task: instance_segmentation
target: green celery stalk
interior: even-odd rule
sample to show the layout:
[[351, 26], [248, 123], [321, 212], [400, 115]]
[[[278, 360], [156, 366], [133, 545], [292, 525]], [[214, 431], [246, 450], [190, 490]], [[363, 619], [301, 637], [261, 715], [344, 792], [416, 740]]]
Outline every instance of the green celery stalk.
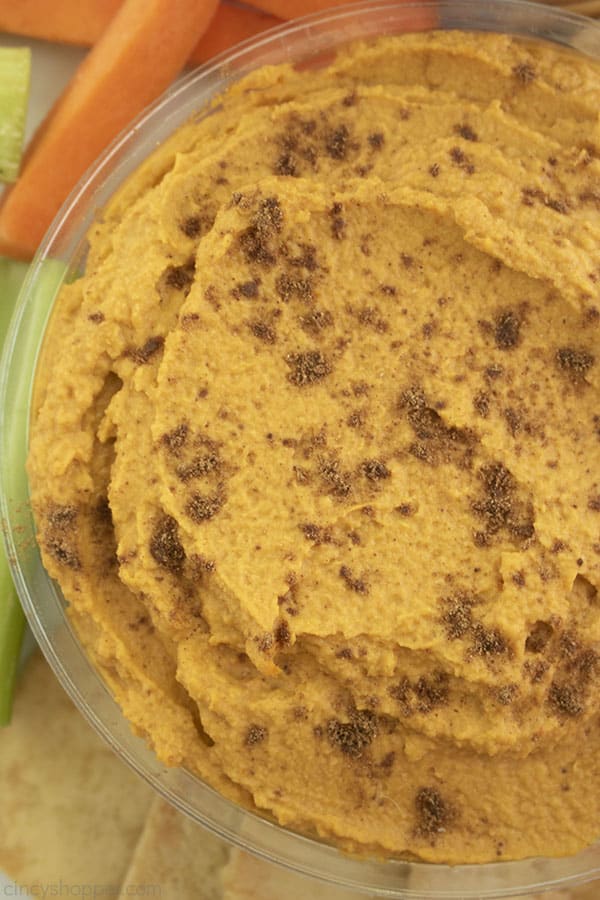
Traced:
[[0, 727], [9, 723], [11, 715], [15, 678], [25, 626], [25, 618], [14, 587], [4, 551], [0, 549]]
[[[13, 182], [18, 177], [23, 147], [31, 74], [31, 50], [27, 47], [12, 48], [0, 46], [0, 181]], [[25, 621], [12, 580], [6, 556], [0, 541], [0, 726], [6, 724], [10, 718], [15, 677], [25, 625]], [[24, 264], [0, 258], [0, 351], [3, 346], [15, 302], [28, 267]]]
[[[4, 550], [0, 541], [0, 726], [7, 724], [10, 718], [15, 676], [24, 629], [25, 621], [12, 580]], [[11, 315], [22, 283], [28, 268], [27, 264], [0, 258], [0, 351], [3, 345]]]
[[18, 176], [23, 146], [26, 116], [30, 85], [31, 63], [31, 50], [27, 47], [0, 47], [0, 180], [6, 182], [14, 182]]
[[[0, 462], [5, 482], [9, 487], [9, 506], [12, 510], [12, 526], [16, 533], [29, 534], [31, 524], [27, 501], [28, 492], [24, 462], [27, 454], [29, 405], [32, 375], [35, 369], [38, 350], [55, 296], [66, 275], [64, 262], [53, 259], [45, 259], [31, 270], [32, 283], [28, 287], [28, 298], [18, 324], [18, 355], [14, 357], [6, 383], [5, 414], [6, 432], [0, 435]], [[19, 651], [24, 624], [24, 617], [15, 594], [2, 544], [0, 540], [0, 668], [0, 726], [7, 723], [10, 717], [15, 677], [19, 659]], [[17, 289], [28, 269], [26, 264], [0, 259], [0, 306], [14, 305]], [[5, 334], [0, 332], [0, 341], [4, 340]]]

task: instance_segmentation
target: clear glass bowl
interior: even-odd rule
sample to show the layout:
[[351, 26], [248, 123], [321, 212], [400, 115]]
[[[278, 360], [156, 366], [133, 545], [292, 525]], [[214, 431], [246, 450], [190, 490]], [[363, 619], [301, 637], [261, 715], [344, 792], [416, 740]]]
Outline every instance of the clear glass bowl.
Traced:
[[368, 861], [349, 858], [332, 847], [282, 828], [232, 804], [185, 770], [163, 767], [146, 744], [132, 734], [128, 723], [90, 662], [69, 624], [62, 595], [43, 567], [36, 543], [24, 465], [28, 439], [29, 406], [36, 358], [53, 299], [62, 281], [74, 278], [85, 263], [86, 233], [97, 212], [128, 175], [167, 136], [236, 80], [260, 66], [318, 57], [353, 39], [410, 31], [416, 10], [433, 14], [438, 28], [495, 31], [552, 41], [600, 58], [600, 24], [549, 6], [515, 0], [444, 0], [438, 3], [398, 3], [393, 0], [372, 0], [314, 15], [273, 30], [222, 55], [178, 83], [141, 116], [109, 148], [77, 186], [57, 216], [30, 269], [7, 339], [0, 372], [0, 460], [2, 525], [16, 587], [34, 635], [64, 688], [91, 724], [112, 748], [168, 801], [219, 836], [270, 861], [330, 883], [389, 898], [461, 898], [497, 898], [570, 885], [600, 876], [600, 843], [573, 857], [450, 867], [403, 861]]

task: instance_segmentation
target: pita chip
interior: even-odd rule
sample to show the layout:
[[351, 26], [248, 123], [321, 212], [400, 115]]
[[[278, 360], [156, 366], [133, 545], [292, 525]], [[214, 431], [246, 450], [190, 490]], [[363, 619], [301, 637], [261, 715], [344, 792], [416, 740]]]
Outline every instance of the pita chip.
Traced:
[[19, 682], [11, 725], [0, 731], [0, 777], [3, 827], [0, 833], [0, 869], [31, 894], [50, 897], [75, 892], [83, 896], [92, 896], [102, 890], [107, 896], [112, 885], [117, 891], [141, 831], [152, 796], [150, 788], [122, 762], [85, 721], [62, 688], [38, 651], [29, 661]]

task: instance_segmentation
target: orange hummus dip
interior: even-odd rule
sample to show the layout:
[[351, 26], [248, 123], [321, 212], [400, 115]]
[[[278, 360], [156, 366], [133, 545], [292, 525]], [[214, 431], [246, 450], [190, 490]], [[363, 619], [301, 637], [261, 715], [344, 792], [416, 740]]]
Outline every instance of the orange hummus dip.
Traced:
[[63, 589], [73, 627], [134, 728], [167, 764], [187, 767], [231, 800], [356, 854], [462, 863], [574, 853], [600, 834], [600, 349], [600, 65], [582, 56], [493, 34], [433, 33], [381, 39], [345, 49], [327, 69], [297, 71], [288, 65], [263, 68], [232, 87], [210, 114], [180, 130], [126, 183], [91, 230], [85, 274], [61, 290], [38, 367], [29, 463], [32, 499], [45, 566]]

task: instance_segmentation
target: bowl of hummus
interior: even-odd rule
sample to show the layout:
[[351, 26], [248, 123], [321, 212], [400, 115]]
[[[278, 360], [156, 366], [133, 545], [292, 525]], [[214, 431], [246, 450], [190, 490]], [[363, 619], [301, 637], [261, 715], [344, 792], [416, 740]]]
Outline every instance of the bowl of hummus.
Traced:
[[588, 879], [600, 872], [600, 402], [600, 27], [575, 15], [516, 1], [401, 4], [377, 0], [310, 16], [237, 48], [182, 80], [110, 148], [66, 203], [31, 269], [2, 365], [2, 515], [17, 586], [33, 631], [66, 690], [115, 750], [176, 806], [221, 836], [269, 859], [336, 884], [391, 897], [495, 897]]

